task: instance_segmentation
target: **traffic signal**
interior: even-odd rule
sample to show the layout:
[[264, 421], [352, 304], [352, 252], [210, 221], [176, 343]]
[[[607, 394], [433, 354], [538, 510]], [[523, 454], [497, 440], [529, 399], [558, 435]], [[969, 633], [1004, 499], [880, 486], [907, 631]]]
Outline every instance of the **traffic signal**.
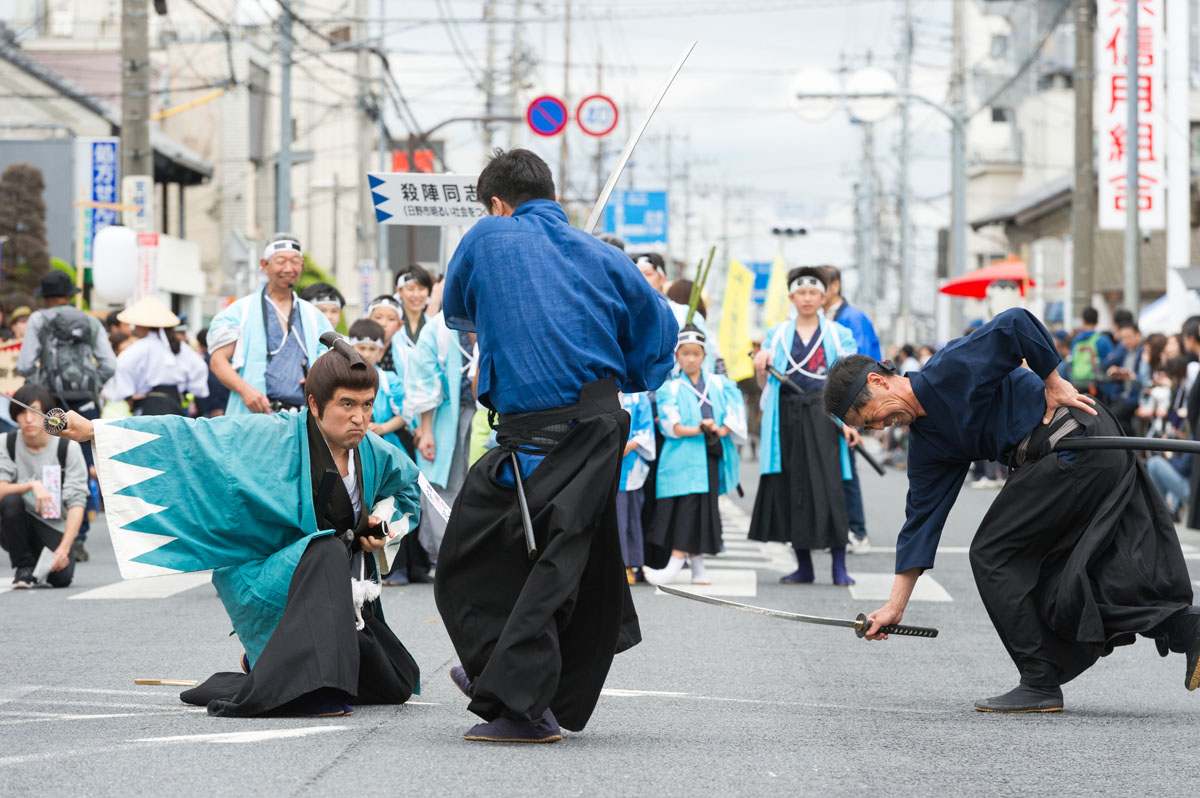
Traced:
[[791, 237], [808, 235], [806, 228], [800, 227], [796, 228], [788, 227], [772, 227], [772, 235]]

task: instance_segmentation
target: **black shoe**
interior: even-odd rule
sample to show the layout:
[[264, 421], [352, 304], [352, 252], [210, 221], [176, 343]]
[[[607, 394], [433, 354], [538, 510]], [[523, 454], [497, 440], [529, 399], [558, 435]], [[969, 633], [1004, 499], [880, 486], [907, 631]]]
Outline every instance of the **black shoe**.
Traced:
[[468, 698], [473, 699], [473, 685], [462, 666], [458, 665], [451, 668], [449, 673], [452, 681], [457, 688]]
[[72, 545], [71, 552], [77, 562], [87, 562], [89, 559], [89, 555], [82, 541], [76, 540]]
[[21, 567], [16, 569], [12, 585], [12, 589], [26, 589], [34, 587], [36, 582], [33, 575], [33, 567]]
[[464, 736], [464, 740], [473, 741], [522, 743], [553, 743], [562, 740], [561, 730], [553, 714], [547, 709], [536, 723], [509, 719], [503, 716], [492, 721], [474, 726]]
[[1002, 695], [980, 700], [974, 704], [975, 711], [1005, 713], [1031, 713], [1060, 712], [1064, 708], [1061, 687], [1039, 687], [1020, 683], [1016, 688]]

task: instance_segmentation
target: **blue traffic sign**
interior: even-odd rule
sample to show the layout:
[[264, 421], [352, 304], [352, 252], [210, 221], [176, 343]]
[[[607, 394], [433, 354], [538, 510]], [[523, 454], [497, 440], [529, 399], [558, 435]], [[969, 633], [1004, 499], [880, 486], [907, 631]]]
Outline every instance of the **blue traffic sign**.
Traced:
[[668, 243], [668, 196], [666, 191], [619, 191], [614, 193], [606, 209], [605, 218], [605, 230], [617, 235], [630, 244]]
[[534, 133], [547, 137], [556, 135], [563, 131], [568, 121], [567, 109], [564, 103], [558, 98], [548, 95], [539, 97], [533, 100], [528, 107], [526, 116], [528, 125]]

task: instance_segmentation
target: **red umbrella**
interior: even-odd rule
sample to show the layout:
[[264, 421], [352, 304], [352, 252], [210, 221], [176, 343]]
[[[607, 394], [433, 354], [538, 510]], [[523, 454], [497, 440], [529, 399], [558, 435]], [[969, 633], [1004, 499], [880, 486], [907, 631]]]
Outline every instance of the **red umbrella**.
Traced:
[[957, 277], [948, 280], [938, 290], [945, 294], [980, 299], [985, 298], [988, 286], [995, 281], [1004, 280], [1015, 282], [1020, 286], [1021, 295], [1024, 296], [1026, 287], [1035, 285], [1030, 279], [1025, 262], [1014, 258], [996, 262]]

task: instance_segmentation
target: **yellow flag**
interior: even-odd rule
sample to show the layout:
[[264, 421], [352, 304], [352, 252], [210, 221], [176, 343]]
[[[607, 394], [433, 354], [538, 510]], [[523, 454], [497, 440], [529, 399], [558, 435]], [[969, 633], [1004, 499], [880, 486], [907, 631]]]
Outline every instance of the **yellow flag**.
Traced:
[[750, 335], [750, 304], [755, 274], [737, 260], [730, 260], [727, 283], [723, 296], [718, 336], [721, 353], [724, 358], [728, 377], [736, 382], [753, 376], [754, 372], [752, 361], [749, 355], [752, 345]]
[[790, 302], [787, 284], [787, 268], [781, 253], [777, 253], [771, 268], [764, 308], [764, 321], [767, 331], [786, 320]]

